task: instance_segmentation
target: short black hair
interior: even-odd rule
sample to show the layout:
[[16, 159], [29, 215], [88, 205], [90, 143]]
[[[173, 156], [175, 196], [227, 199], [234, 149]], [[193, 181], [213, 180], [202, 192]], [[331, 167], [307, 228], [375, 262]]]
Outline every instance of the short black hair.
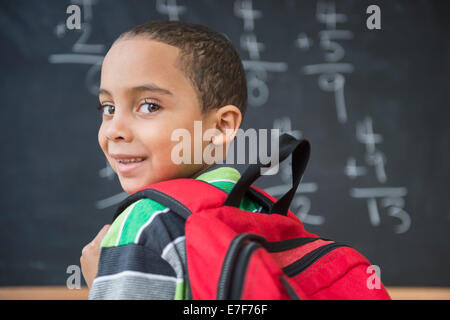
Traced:
[[146, 36], [153, 40], [161, 42], [179, 48], [180, 52], [177, 65], [185, 74], [196, 90], [203, 112], [230, 104], [239, 108], [243, 118], [247, 107], [247, 86], [244, 68], [239, 55], [233, 45], [225, 36], [202, 25], [179, 21], [172, 21], [163, 20], [159, 21], [153, 21], [138, 25], [123, 33], [116, 41], [121, 39], [141, 35]]

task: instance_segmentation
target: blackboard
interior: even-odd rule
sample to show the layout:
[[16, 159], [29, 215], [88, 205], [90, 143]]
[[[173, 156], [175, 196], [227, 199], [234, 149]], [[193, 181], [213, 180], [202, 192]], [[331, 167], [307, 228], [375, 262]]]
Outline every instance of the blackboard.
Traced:
[[[312, 146], [311, 158], [301, 185], [291, 208], [304, 222], [308, 230], [328, 238], [350, 243], [380, 268], [382, 281], [388, 286], [450, 286], [450, 244], [448, 232], [450, 224], [448, 193], [450, 142], [448, 95], [450, 91], [450, 37], [449, 3], [445, 1], [360, 1], [222, 1], [216, 0], [114, 1], [94, 0], [64, 1], [23, 1], [4, 1], [0, 4], [1, 76], [1, 142], [0, 285], [66, 285], [69, 265], [79, 265], [80, 250], [110, 220], [116, 204], [125, 196], [117, 179], [107, 165], [97, 141], [97, 132], [101, 119], [96, 107], [96, 95], [102, 58], [116, 37], [133, 26], [150, 20], [171, 19], [203, 24], [227, 36], [237, 48], [246, 69], [249, 92], [249, 104], [242, 128], [277, 128], [310, 141]], [[282, 165], [280, 175], [265, 177], [256, 184], [276, 196], [289, 186], [288, 167]], [[66, 29], [67, 7], [74, 3], [81, 8], [82, 30]], [[381, 29], [368, 29], [366, 8], [373, 3], [380, 8]]]

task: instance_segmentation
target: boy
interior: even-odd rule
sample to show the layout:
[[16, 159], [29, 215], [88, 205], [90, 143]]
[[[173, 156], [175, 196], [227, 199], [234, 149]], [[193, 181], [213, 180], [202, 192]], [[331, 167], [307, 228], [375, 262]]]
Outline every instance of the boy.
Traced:
[[[103, 119], [98, 136], [99, 143], [112, 168], [118, 175], [122, 188], [130, 194], [147, 185], [174, 178], [194, 178], [203, 180], [229, 192], [241, 175], [232, 167], [220, 167], [194, 162], [175, 164], [172, 158], [172, 150], [178, 142], [171, 139], [172, 132], [177, 129], [187, 129], [194, 138], [194, 121], [201, 121], [203, 131], [215, 129], [217, 134], [210, 141], [201, 141], [201, 155], [210, 142], [225, 152], [241, 124], [247, 103], [247, 89], [244, 69], [239, 56], [230, 42], [223, 36], [200, 25], [174, 21], [156, 21], [135, 27], [121, 35], [114, 43], [105, 57], [102, 68], [99, 98]], [[89, 299], [188, 299], [186, 264], [184, 241], [184, 221], [168, 209], [153, 200], [143, 199], [134, 203], [124, 210], [111, 226], [105, 226], [91, 243], [84, 248], [80, 259], [84, 277], [90, 289]], [[249, 211], [257, 211], [261, 205], [245, 198], [240, 207]], [[191, 150], [181, 150], [193, 156], [198, 143], [192, 143]]]

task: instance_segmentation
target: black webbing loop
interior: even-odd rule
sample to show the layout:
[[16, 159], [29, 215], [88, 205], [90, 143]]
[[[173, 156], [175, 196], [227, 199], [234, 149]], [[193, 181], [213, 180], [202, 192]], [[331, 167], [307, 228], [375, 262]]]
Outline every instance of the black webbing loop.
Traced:
[[[286, 133], [280, 136], [279, 145], [279, 163], [283, 162], [292, 153], [292, 188], [286, 193], [276, 202], [272, 206], [270, 213], [287, 214], [291, 202], [299, 185], [308, 162], [310, 153], [310, 144], [306, 139], [298, 140]], [[223, 205], [232, 206], [239, 208], [241, 200], [250, 187], [261, 175], [261, 168], [269, 168], [273, 165], [278, 165], [275, 163], [261, 164], [259, 160], [256, 164], [250, 164], [234, 187], [232, 189]]]

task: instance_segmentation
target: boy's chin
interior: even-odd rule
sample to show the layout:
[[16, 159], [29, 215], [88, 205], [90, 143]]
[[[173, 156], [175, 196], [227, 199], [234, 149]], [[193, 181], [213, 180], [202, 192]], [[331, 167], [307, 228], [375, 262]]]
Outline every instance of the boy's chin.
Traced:
[[131, 194], [135, 193], [136, 192], [146, 186], [150, 184], [148, 183], [144, 183], [138, 179], [134, 179], [119, 177], [120, 183], [122, 188], [126, 193]]
[[148, 175], [144, 176], [142, 175], [126, 176], [122, 176], [119, 174], [117, 174], [119, 180], [122, 188], [127, 194], [132, 194], [145, 187], [157, 182], [164, 181], [169, 179], [182, 178], [188, 178], [192, 176], [193, 172], [197, 172], [193, 168], [186, 166], [184, 170], [179, 170], [179, 167], [169, 170], [160, 170], [159, 175]]

